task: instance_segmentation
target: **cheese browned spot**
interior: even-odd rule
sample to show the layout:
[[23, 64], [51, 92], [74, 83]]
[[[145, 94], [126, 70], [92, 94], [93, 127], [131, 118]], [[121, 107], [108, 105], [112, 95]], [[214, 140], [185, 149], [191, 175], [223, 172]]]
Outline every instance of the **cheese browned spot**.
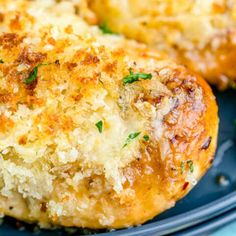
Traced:
[[[56, 225], [98, 228], [117, 228], [140, 224], [174, 205], [176, 201], [185, 195], [209, 167], [215, 150], [218, 122], [215, 99], [208, 85], [198, 76], [169, 60], [156, 51], [151, 51], [144, 46], [115, 35], [105, 35], [95, 26], [89, 26], [74, 14], [74, 1], [41, 1], [14, 0], [6, 1], [0, 0], [0, 10], [3, 15], [0, 25], [0, 57], [4, 62], [0, 66], [0, 213], [31, 222], [38, 222], [42, 228]], [[123, 78], [130, 74], [130, 67], [134, 74], [146, 74], [149, 79], [143, 79], [124, 85]], [[35, 78], [26, 85], [25, 81], [36, 66], [38, 69]], [[212, 137], [208, 148], [201, 148], [209, 137]], [[102, 120], [102, 133], [95, 125]], [[191, 171], [187, 164], [191, 160], [195, 171]], [[185, 163], [186, 168], [181, 172], [181, 162]], [[148, 141], [143, 139], [145, 135], [149, 137]]]
[[214, 0], [210, 1], [202, 0], [182, 0], [178, 1], [172, 0], [150, 0], [146, 1], [140, 0], [84, 0], [97, 16], [100, 23], [105, 22], [112, 31], [123, 34], [129, 38], [134, 39], [147, 44], [152, 47], [164, 52], [169, 56], [186, 65], [193, 70], [199, 73], [211, 83], [218, 86], [221, 90], [229, 86], [233, 87], [236, 81], [236, 71], [234, 63], [236, 59], [236, 4], [235, 0]]

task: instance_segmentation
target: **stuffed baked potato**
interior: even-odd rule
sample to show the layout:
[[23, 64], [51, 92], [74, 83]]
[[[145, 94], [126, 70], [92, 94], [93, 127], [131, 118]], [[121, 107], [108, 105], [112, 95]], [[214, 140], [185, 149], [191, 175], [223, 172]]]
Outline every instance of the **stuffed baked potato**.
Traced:
[[[145, 43], [152, 47], [162, 51], [182, 64], [186, 65], [193, 70], [199, 73], [212, 84], [217, 85], [220, 89], [224, 89], [229, 86], [235, 87], [236, 83], [236, 69], [235, 65], [236, 57], [236, 0], [215, 0], [211, 1], [201, 0], [182, 0], [178, 1], [172, 0], [150, 0], [146, 1], [140, 0], [86, 0], [91, 8], [93, 9], [101, 23], [106, 23], [109, 28], [114, 32], [121, 33], [128, 37]], [[96, 22], [91, 19], [90, 23]]]
[[57, 3], [53, 1], [1, 0], [0, 5], [0, 144], [0, 213], [30, 222], [38, 222], [41, 227], [49, 227], [57, 225], [96, 228], [119, 228], [140, 224], [171, 207], [191, 189], [211, 165], [216, 146], [218, 124], [217, 107], [211, 89], [201, 77], [144, 46], [115, 35], [105, 35], [96, 27], [89, 26], [74, 14], [74, 4], [68, 0]]

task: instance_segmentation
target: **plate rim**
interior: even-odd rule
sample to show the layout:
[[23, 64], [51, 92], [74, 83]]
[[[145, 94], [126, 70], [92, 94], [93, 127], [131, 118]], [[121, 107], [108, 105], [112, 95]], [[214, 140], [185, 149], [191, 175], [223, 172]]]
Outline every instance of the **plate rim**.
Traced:
[[211, 219], [232, 209], [236, 206], [236, 190], [224, 196], [202, 206], [196, 208], [192, 210], [161, 220], [155, 222], [149, 223], [139, 226], [126, 229], [116, 230], [118, 231], [96, 234], [102, 236], [107, 236], [109, 233], [109, 236], [126, 235], [124, 236], [149, 235], [156, 233], [159, 235], [163, 235], [173, 233], [193, 226], [203, 222]]

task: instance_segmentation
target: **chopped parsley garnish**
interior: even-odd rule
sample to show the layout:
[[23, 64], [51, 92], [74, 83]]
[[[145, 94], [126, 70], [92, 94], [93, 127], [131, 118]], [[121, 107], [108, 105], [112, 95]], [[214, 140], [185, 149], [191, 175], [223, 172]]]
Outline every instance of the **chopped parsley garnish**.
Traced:
[[1, 58], [0, 60], [0, 64], [3, 64], [4, 62]]
[[187, 163], [189, 167], [190, 172], [193, 173], [194, 172], [194, 168], [193, 161], [192, 160], [188, 160]]
[[151, 138], [147, 135], [144, 135], [143, 138], [145, 141], [149, 141], [150, 139]]
[[33, 69], [30, 73], [28, 77], [28, 78], [25, 79], [25, 84], [30, 84], [37, 78], [38, 68], [40, 66], [37, 66], [33, 68]]
[[45, 63], [47, 64], [40, 64], [34, 67], [32, 71], [31, 71], [29, 75], [25, 80], [25, 82], [24, 80], [25, 84], [30, 84], [34, 82], [37, 77], [38, 71], [38, 69], [39, 67], [49, 65], [49, 63]]
[[152, 79], [152, 74], [148, 73], [150, 74], [142, 73], [133, 73], [132, 69], [129, 69], [129, 73], [131, 73], [123, 78], [123, 83], [124, 85], [133, 83], [134, 82], [139, 81], [139, 79], [141, 79], [145, 80], [150, 79], [148, 80]]
[[185, 173], [184, 172], [185, 166], [183, 160], [180, 165], [181, 174]]
[[127, 139], [126, 140], [124, 146], [123, 144], [123, 148], [127, 146], [131, 141], [139, 136], [141, 132], [137, 132], [129, 134]]
[[99, 25], [99, 29], [105, 34], [115, 34], [107, 25], [105, 22]]
[[99, 121], [95, 124], [98, 129], [99, 133], [102, 133], [103, 129], [103, 121], [101, 120]]

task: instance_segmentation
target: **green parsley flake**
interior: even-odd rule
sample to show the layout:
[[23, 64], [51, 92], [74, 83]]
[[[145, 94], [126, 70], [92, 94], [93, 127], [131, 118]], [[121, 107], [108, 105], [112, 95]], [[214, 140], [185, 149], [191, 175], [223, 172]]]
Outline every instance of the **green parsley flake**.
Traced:
[[184, 173], [185, 165], [183, 161], [182, 161], [180, 165], [181, 173], [182, 175]]
[[99, 121], [95, 124], [98, 129], [99, 133], [102, 133], [103, 129], [103, 121], [101, 120]]
[[105, 34], [115, 34], [107, 25], [105, 22], [99, 25], [99, 29]]
[[133, 69], [129, 69], [129, 73], [131, 73], [123, 78], [123, 83], [124, 85], [133, 83], [134, 82], [139, 81], [139, 79], [141, 79], [145, 80], [150, 79], [148, 80], [152, 79], [152, 74], [148, 73], [150, 74], [142, 73], [136, 73], [134, 74], [132, 70]]
[[40, 64], [33, 68], [33, 69], [30, 73], [28, 77], [26, 78], [24, 82], [26, 83], [24, 84], [28, 84], [26, 85], [33, 83], [37, 77], [38, 71], [38, 69], [39, 67], [49, 65], [49, 63], [45, 63], [47, 64]]
[[0, 64], [3, 64], [4, 62], [1, 58], [0, 60]]
[[193, 162], [192, 160], [188, 160], [187, 163], [189, 167], [191, 173], [195, 172], [194, 171], [194, 167]]
[[150, 139], [151, 138], [147, 135], [144, 135], [143, 138], [145, 141], [149, 141]]
[[138, 137], [141, 133], [142, 132], [137, 132], [129, 134], [128, 138], [126, 140], [124, 146], [123, 144], [123, 148], [127, 146], [132, 140]]

